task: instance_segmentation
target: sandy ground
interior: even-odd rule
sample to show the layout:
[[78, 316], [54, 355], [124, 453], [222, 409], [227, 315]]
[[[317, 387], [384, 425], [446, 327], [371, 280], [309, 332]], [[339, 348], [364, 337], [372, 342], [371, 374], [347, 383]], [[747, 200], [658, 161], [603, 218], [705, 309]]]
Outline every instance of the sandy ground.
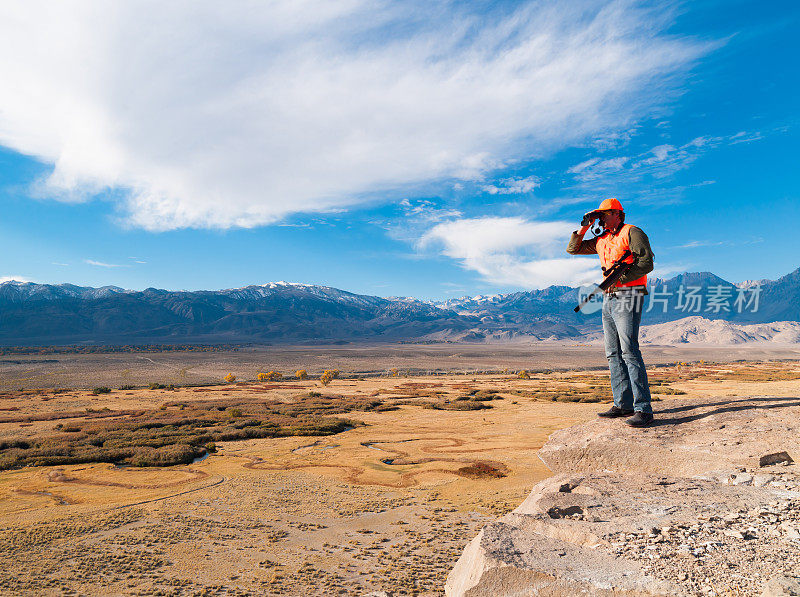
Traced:
[[[607, 372], [535, 374], [531, 380], [508, 375], [391, 377], [335, 380], [327, 389], [310, 380], [258, 396], [289, 400], [299, 389], [365, 396], [388, 390], [397, 411], [348, 413], [346, 417], [367, 423], [334, 436], [263, 439], [222, 443], [218, 452], [190, 465], [157, 469], [118, 468], [102, 463], [19, 469], [0, 473], [0, 594], [242, 595], [246, 594], [359, 595], [382, 590], [391, 595], [441, 595], [445, 577], [467, 543], [487, 521], [518, 506], [535, 483], [551, 474], [535, 455], [552, 431], [593, 418], [608, 404], [537, 401], [518, 393], [545, 388], [585, 385], [586, 380], [604, 381]], [[715, 366], [680, 367], [659, 370], [683, 396], [799, 395], [798, 363]], [[87, 409], [156, 408], [167, 400], [209, 400], [209, 393], [189, 390], [118, 391], [98, 396], [78, 390], [45, 398], [35, 395], [0, 398], [0, 413], [12, 407], [26, 413]], [[504, 396], [488, 410], [460, 412], [433, 410], [408, 404], [419, 384], [436, 384], [437, 390], [454, 395], [473, 389], [494, 389]], [[14, 438], [31, 425], [53, 428], [54, 420], [31, 423], [0, 423], [0, 441]], [[712, 379], [711, 372], [743, 370], [766, 372], [756, 381]], [[459, 469], [483, 462], [505, 472], [505, 478], [466, 475]], [[213, 387], [213, 394], [226, 397], [249, 392], [234, 385]]]

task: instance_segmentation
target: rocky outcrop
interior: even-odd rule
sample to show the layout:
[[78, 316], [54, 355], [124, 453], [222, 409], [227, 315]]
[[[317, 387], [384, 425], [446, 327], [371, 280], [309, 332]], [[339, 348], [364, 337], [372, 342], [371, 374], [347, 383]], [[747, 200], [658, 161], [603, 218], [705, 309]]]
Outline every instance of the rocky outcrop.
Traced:
[[485, 527], [466, 549], [448, 578], [446, 592], [448, 596], [559, 595], [793, 595], [800, 576], [800, 471], [794, 461], [800, 458], [800, 399], [756, 397], [728, 399], [674, 400], [662, 403], [654, 426], [641, 430], [629, 428], [620, 420], [599, 420], [554, 433], [539, 454], [556, 475], [536, 485], [518, 509]]

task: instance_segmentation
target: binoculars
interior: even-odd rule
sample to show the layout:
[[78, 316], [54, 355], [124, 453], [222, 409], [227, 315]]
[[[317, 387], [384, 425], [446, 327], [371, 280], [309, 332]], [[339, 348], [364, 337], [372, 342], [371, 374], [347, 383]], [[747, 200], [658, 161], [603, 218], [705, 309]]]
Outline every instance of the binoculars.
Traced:
[[588, 212], [584, 215], [581, 221], [581, 226], [587, 226], [591, 224], [592, 220], [599, 219], [602, 212], [599, 210], [593, 210], [595, 211]]
[[585, 213], [581, 221], [581, 226], [591, 226], [591, 232], [596, 236], [600, 236], [603, 232], [604, 229], [599, 217], [603, 213], [600, 209]]

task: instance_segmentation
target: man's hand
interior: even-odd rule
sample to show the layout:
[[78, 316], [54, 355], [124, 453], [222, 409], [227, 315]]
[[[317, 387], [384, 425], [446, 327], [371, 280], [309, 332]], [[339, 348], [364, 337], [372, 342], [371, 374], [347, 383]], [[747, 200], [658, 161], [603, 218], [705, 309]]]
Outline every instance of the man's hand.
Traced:
[[581, 236], [585, 235], [588, 230], [593, 226], [594, 222], [598, 217], [598, 214], [595, 212], [589, 212], [583, 216], [581, 223], [581, 227], [578, 233]]

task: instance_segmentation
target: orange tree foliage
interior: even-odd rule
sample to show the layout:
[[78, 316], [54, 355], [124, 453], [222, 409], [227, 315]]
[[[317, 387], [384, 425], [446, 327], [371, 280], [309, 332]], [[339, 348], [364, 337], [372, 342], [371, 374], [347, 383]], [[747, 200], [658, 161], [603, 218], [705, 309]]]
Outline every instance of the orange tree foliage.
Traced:
[[340, 373], [339, 370], [333, 369], [335, 370], [324, 370], [324, 371], [320, 378], [321, 383], [326, 386], [334, 379], [338, 378]]
[[270, 371], [266, 373], [258, 373], [257, 377], [259, 381], [275, 381], [280, 380], [283, 376], [278, 372], [274, 371]]

